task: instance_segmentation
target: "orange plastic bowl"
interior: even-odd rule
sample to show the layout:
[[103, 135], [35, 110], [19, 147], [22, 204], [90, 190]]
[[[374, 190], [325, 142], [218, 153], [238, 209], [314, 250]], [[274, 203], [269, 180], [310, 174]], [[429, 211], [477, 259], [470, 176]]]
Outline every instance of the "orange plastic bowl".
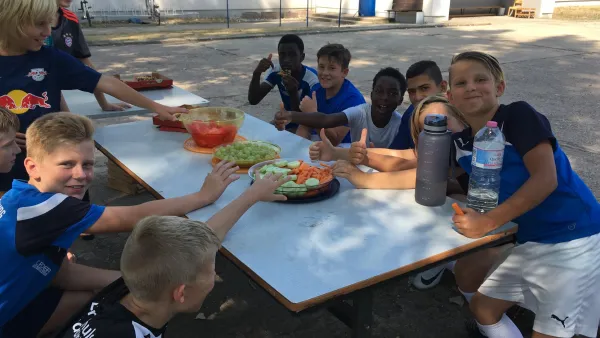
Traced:
[[182, 114], [177, 117], [182, 123], [197, 145], [204, 148], [213, 148], [223, 144], [234, 142], [236, 136], [239, 129], [242, 125], [245, 117], [245, 113], [238, 109], [226, 107], [203, 107], [189, 110], [189, 114]]

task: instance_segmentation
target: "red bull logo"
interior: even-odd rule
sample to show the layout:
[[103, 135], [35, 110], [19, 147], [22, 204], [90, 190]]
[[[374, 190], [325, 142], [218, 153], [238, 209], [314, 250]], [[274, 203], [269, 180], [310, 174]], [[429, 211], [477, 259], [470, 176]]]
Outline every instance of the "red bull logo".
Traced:
[[3, 107], [11, 111], [16, 114], [22, 114], [30, 110], [38, 108], [51, 108], [51, 105], [47, 103], [48, 99], [47, 92], [43, 92], [41, 97], [30, 93], [27, 93], [21, 90], [13, 90], [7, 94], [0, 96], [0, 107]]

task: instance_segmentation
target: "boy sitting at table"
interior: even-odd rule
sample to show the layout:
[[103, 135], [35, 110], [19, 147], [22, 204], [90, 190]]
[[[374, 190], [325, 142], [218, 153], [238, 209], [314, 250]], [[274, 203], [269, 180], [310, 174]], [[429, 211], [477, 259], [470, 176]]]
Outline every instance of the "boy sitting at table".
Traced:
[[[0, 255], [5, 263], [0, 273], [0, 337], [28, 338], [53, 333], [64, 325], [96, 292], [120, 277], [120, 272], [97, 269], [66, 262], [65, 257], [67, 250], [81, 233], [129, 232], [141, 218], [152, 215], [170, 215], [181, 216], [216, 201], [231, 182], [239, 177], [233, 174], [238, 168], [232, 163], [220, 162], [207, 176], [200, 191], [182, 197], [153, 201], [134, 206], [106, 207], [91, 204], [81, 200], [93, 180], [94, 156], [93, 126], [88, 118], [69, 113], [54, 113], [42, 116], [32, 123], [26, 134], [28, 151], [25, 166], [30, 177], [29, 181], [14, 180], [12, 188], [1, 198], [0, 228], [4, 229], [0, 234]], [[217, 229], [229, 229], [233, 223], [250, 205], [266, 196], [273, 198], [272, 193], [277, 186], [285, 181], [269, 177], [248, 189], [245, 194], [212, 219]]]
[[434, 61], [425, 60], [414, 63], [410, 66], [406, 72], [407, 86], [407, 90], [411, 104], [406, 110], [402, 116], [402, 121], [396, 138], [389, 149], [414, 149], [415, 147], [411, 134], [411, 122], [414, 109], [423, 99], [429, 96], [436, 95], [445, 96], [447, 89], [447, 83], [443, 78], [442, 73], [438, 65]]
[[350, 127], [351, 141], [360, 141], [363, 129], [368, 129], [368, 136], [367, 143], [372, 143], [375, 148], [388, 148], [397, 135], [402, 117], [395, 109], [402, 103], [406, 87], [406, 81], [403, 75], [396, 69], [388, 67], [380, 70], [374, 77], [371, 98], [372, 104], [365, 103], [355, 107], [347, 108], [342, 112], [327, 114], [316, 112], [309, 113], [288, 111], [283, 108], [275, 115], [275, 125], [281, 130], [290, 122], [317, 129], [338, 127], [347, 125]]
[[63, 338], [73, 338], [82, 337], [84, 332], [94, 332], [94, 338], [134, 338], [138, 337], [157, 338], [164, 334], [168, 323], [178, 313], [195, 313], [199, 311], [204, 301], [213, 288], [215, 280], [215, 256], [226, 234], [248, 207], [261, 199], [269, 199], [273, 191], [279, 184], [271, 179], [263, 179], [256, 188], [256, 182], [240, 197], [217, 213], [205, 223], [177, 217], [153, 216], [143, 219], [136, 225], [126, 243], [121, 256], [120, 265], [122, 277], [107, 287], [85, 306], [70, 324], [56, 337]]
[[[326, 114], [330, 114], [342, 112], [349, 108], [358, 106], [366, 102], [363, 96], [357, 88], [346, 78], [349, 72], [349, 66], [351, 59], [350, 51], [340, 44], [328, 44], [320, 49], [317, 54], [318, 62], [318, 72], [319, 82], [311, 90], [316, 93], [306, 97], [301, 101], [300, 108], [302, 112], [309, 113], [314, 113], [318, 112]], [[334, 145], [342, 143], [349, 145], [351, 140], [348, 126], [334, 127], [336, 128], [327, 129], [325, 133]], [[305, 126], [300, 126], [296, 134], [309, 139], [318, 140], [319, 136], [313, 129]]]
[[92, 93], [96, 90], [109, 94], [129, 103], [155, 112], [165, 119], [174, 119], [173, 114], [187, 112], [182, 108], [172, 108], [153, 102], [114, 77], [102, 75], [64, 52], [43, 46], [44, 41], [51, 33], [51, 23], [58, 9], [55, 0], [0, 0], [0, 84], [0, 106], [8, 109], [19, 116], [20, 129], [17, 133], [17, 142], [23, 151], [17, 158], [15, 165], [10, 173], [0, 175], [0, 191], [9, 190], [13, 179], [28, 179], [23, 163], [26, 155], [25, 131], [34, 120], [48, 113], [60, 111], [61, 99], [61, 90], [78, 89]]
[[[273, 63], [271, 53], [267, 58], [263, 58], [259, 63], [253, 73], [248, 92], [248, 100], [251, 105], [257, 105], [277, 85], [283, 103], [286, 110], [296, 111], [300, 111], [300, 102], [303, 97], [309, 95], [312, 87], [318, 83], [317, 72], [312, 68], [302, 65], [305, 57], [304, 50], [304, 44], [301, 38], [294, 34], [287, 34], [282, 37], [278, 44], [278, 64]], [[290, 124], [286, 126], [286, 130], [296, 133], [297, 124]], [[265, 73], [262, 83], [260, 82], [262, 73]]]
[[[524, 101], [503, 105], [498, 102], [506, 87], [502, 69], [497, 59], [490, 55], [479, 52], [466, 52], [455, 56], [451, 62], [449, 98], [465, 115], [471, 127], [453, 135], [459, 165], [469, 174], [472, 168], [474, 135], [490, 121], [495, 121], [504, 133], [506, 140], [502, 167], [498, 206], [483, 215], [467, 207], [462, 215], [455, 215], [453, 220], [459, 232], [470, 238], [478, 238], [511, 221], [518, 223], [517, 244], [499, 259], [487, 262], [488, 269], [481, 272], [488, 275], [477, 290], [469, 290], [457, 279], [461, 290], [475, 292], [469, 305], [481, 331], [489, 338], [504, 338], [523, 337], [519, 330], [504, 313], [513, 305], [520, 304], [536, 313], [532, 337], [571, 337], [575, 335], [595, 337], [600, 319], [600, 259], [600, 205], [594, 195], [572, 168], [566, 155], [558, 144], [547, 118]], [[458, 260], [455, 269], [458, 278], [461, 270], [470, 268], [469, 259], [477, 254]], [[469, 274], [467, 279], [479, 278]]]

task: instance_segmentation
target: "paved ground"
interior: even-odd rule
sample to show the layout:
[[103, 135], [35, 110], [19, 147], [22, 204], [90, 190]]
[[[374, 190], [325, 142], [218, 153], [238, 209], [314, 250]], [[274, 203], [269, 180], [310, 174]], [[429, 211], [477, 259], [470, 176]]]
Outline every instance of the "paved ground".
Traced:
[[[446, 70], [454, 53], [474, 49], [492, 53], [502, 62], [507, 78], [507, 91], [502, 101], [526, 100], [549, 118], [561, 145], [569, 156], [574, 168], [600, 198], [600, 123], [597, 118], [600, 107], [600, 23], [575, 23], [498, 18], [489, 26], [361, 32], [305, 36], [307, 64], [314, 65], [318, 48], [328, 42], [340, 42], [348, 47], [353, 55], [349, 77], [365, 95], [369, 94], [373, 75], [380, 67], [393, 66], [405, 71], [412, 62], [432, 58]], [[133, 47], [110, 47], [92, 48], [94, 63], [106, 73], [157, 70], [170, 75], [182, 87], [210, 100], [212, 104], [236, 107], [265, 120], [271, 118], [279, 101], [277, 93], [273, 92], [260, 106], [249, 106], [246, 95], [251, 72], [260, 58], [275, 52], [278, 37], [219, 41], [178, 45], [141, 45]], [[213, 320], [194, 320], [194, 315], [177, 317], [169, 328], [170, 336], [185, 337], [349, 337], [345, 327], [327, 312], [317, 311], [301, 316], [293, 316], [275, 302], [264, 292], [254, 287], [243, 274], [222, 258], [216, 266], [221, 280], [201, 311]], [[440, 286], [430, 292], [420, 292], [410, 288], [407, 278], [385, 285], [376, 291], [374, 337], [467, 337], [463, 322], [468, 316], [467, 310], [448, 300], [459, 295], [448, 273]], [[118, 260], [126, 234], [102, 236], [91, 242], [78, 242], [74, 250], [80, 254], [80, 261], [100, 267], [118, 268]], [[105, 157], [99, 154], [96, 182], [91, 192], [95, 202], [119, 205], [138, 203], [151, 198], [147, 194], [128, 198], [105, 187], [106, 179]], [[99, 119], [99, 126], [141, 119], [146, 117]], [[528, 330], [526, 322], [522, 329]]]

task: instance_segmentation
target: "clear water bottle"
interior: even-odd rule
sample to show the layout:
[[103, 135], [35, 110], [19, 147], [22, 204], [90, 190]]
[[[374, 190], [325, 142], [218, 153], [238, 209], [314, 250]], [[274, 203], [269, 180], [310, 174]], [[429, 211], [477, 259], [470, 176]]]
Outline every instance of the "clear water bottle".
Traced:
[[470, 176], [467, 200], [467, 207], [471, 208], [481, 213], [487, 212], [495, 208], [498, 204], [498, 199], [500, 184], [500, 172], [502, 168], [505, 143], [505, 137], [495, 121], [488, 121], [485, 127], [480, 130], [475, 136], [473, 147], [472, 162], [472, 171]]
[[452, 143], [451, 134], [447, 129], [447, 117], [439, 114], [432, 114], [425, 117], [424, 125], [424, 129], [420, 134], [418, 139], [416, 183], [415, 192], [415, 201], [421, 205], [430, 206], [439, 206], [444, 204], [446, 199], [450, 151]]

